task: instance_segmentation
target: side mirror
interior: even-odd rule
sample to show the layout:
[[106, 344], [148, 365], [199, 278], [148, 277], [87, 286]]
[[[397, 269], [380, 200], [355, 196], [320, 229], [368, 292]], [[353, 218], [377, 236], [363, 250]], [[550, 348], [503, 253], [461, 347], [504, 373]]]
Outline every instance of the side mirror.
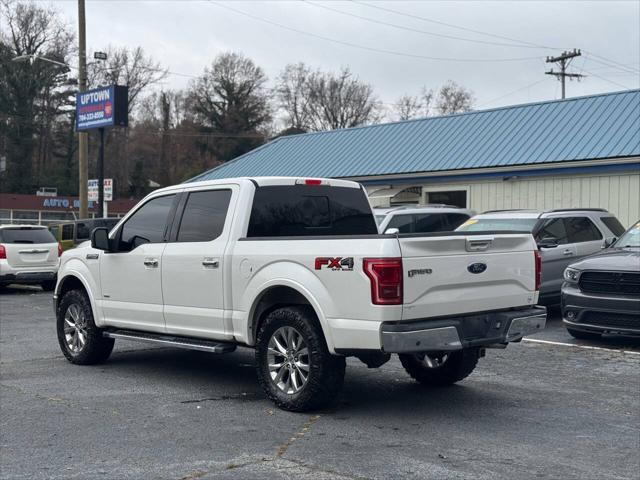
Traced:
[[617, 237], [609, 237], [604, 240], [602, 247], [604, 249], [608, 248], [612, 245], [617, 241]]
[[556, 248], [558, 245], [558, 239], [553, 237], [546, 237], [540, 240], [539, 240], [537, 244], [538, 248]]
[[92, 248], [98, 249], [107, 252], [109, 251], [109, 243], [108, 232], [107, 228], [102, 227], [93, 229], [91, 235], [91, 244]]
[[387, 235], [398, 235], [400, 232], [398, 228], [389, 228], [385, 230], [384, 234]]

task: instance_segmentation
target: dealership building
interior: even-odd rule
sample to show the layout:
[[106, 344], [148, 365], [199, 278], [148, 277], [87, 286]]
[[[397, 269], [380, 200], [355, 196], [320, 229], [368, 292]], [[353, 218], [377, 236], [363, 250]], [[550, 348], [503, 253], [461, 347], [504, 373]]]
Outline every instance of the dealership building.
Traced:
[[[79, 201], [78, 197], [56, 196], [48, 196], [0, 193], [0, 224], [34, 224], [47, 225], [64, 221], [79, 219]], [[120, 199], [108, 202], [108, 216], [117, 218], [122, 216], [130, 210], [139, 200], [133, 199]], [[89, 202], [89, 217], [93, 218], [97, 216], [97, 202]]]
[[406, 203], [445, 203], [482, 211], [497, 209], [605, 208], [613, 212], [626, 227], [640, 218], [640, 89], [620, 92], [513, 106], [446, 116], [281, 137], [231, 161], [198, 176], [194, 180], [271, 175], [342, 178], [357, 181], [364, 185], [374, 207]]

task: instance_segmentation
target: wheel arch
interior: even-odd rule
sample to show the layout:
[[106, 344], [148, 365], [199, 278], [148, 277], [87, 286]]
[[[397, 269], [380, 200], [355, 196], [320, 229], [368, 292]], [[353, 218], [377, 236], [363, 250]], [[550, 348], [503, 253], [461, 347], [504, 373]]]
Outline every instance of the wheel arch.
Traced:
[[98, 326], [101, 324], [101, 317], [97, 315], [97, 311], [93, 295], [93, 291], [88, 282], [79, 272], [72, 271], [65, 274], [63, 277], [59, 278], [55, 291], [54, 302], [55, 300], [55, 310], [57, 314], [58, 305], [64, 294], [71, 290], [78, 289], [84, 290], [89, 300], [94, 320]]
[[335, 353], [333, 342], [323, 311], [319, 303], [312, 293], [299, 284], [288, 280], [281, 279], [275, 280], [262, 288], [252, 303], [247, 319], [247, 343], [250, 345], [255, 345], [258, 330], [261, 324], [270, 312], [278, 308], [293, 305], [306, 305], [312, 309], [324, 336], [328, 348], [331, 353]]

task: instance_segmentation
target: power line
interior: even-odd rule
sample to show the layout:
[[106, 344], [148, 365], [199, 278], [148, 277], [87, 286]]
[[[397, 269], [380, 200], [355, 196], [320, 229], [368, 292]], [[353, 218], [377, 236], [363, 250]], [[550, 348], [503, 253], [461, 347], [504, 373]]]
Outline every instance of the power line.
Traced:
[[525, 90], [548, 80], [548, 77], [545, 78], [524, 86], [512, 91], [491, 100], [482, 104], [478, 105], [478, 109], [491, 104], [497, 101], [510, 96], [523, 90]]
[[392, 23], [379, 20], [369, 17], [347, 12], [325, 5], [313, 2], [309, 0], [300, 0], [303, 2], [315, 7], [338, 13], [339, 14], [359, 19], [373, 23], [391, 27], [403, 30], [437, 37], [469, 42], [479, 44], [524, 48], [541, 48], [539, 47], [510, 43], [486, 41], [482, 40], [460, 37], [432, 32]]
[[523, 44], [533, 48], [552, 49], [558, 49], [561, 47], [556, 47], [541, 45], [526, 41], [516, 39], [505, 36], [490, 33], [440, 21], [396, 10], [386, 7], [382, 7], [378, 5], [374, 5], [363, 1], [353, 0], [349, 0], [353, 3], [363, 5], [367, 7], [396, 14], [402, 16], [427, 22], [445, 26], [486, 36]]
[[566, 88], [565, 83], [567, 78], [575, 78], [579, 80], [585, 77], [584, 75], [576, 73], [567, 73], [566, 69], [575, 57], [581, 56], [580, 50], [574, 49], [572, 52], [566, 51], [556, 57], [547, 57], [546, 63], [558, 63], [560, 67], [560, 71], [557, 72], [552, 69], [544, 73], [546, 74], [554, 76], [560, 80], [562, 89], [561, 92], [561, 98], [565, 99]]
[[278, 27], [285, 30], [292, 31], [299, 34], [350, 47], [373, 52], [418, 59], [437, 61], [460, 62], [480, 63], [499, 62], [508, 62], [538, 60], [541, 58], [537, 56], [531, 57], [492, 59], [462, 58], [434, 57], [376, 48], [335, 39], [310, 32], [301, 30], [239, 10], [230, 6], [211, 0], [207, 0], [209, 3], [252, 19], [258, 21]]
[[593, 60], [599, 63], [623, 70], [635, 73], [640, 73], [640, 69], [612, 60], [589, 51], [584, 52]]
[[604, 77], [589, 71], [585, 70], [584, 70], [586, 73], [592, 76], [600, 79], [617, 86], [626, 89], [630, 89], [632, 88], [622, 84], [606, 78]]

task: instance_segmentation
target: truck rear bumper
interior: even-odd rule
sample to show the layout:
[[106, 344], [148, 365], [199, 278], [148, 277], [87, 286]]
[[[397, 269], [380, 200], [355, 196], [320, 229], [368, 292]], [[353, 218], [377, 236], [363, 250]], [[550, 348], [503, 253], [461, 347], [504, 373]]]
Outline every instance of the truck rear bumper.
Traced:
[[450, 351], [473, 347], [484, 347], [495, 344], [501, 344], [521, 340], [524, 336], [532, 334], [544, 329], [546, 322], [546, 308], [537, 306], [520, 310], [493, 312], [466, 316], [393, 323], [387, 322], [381, 324], [380, 333], [382, 350], [386, 353], [412, 353], [436, 351]]

